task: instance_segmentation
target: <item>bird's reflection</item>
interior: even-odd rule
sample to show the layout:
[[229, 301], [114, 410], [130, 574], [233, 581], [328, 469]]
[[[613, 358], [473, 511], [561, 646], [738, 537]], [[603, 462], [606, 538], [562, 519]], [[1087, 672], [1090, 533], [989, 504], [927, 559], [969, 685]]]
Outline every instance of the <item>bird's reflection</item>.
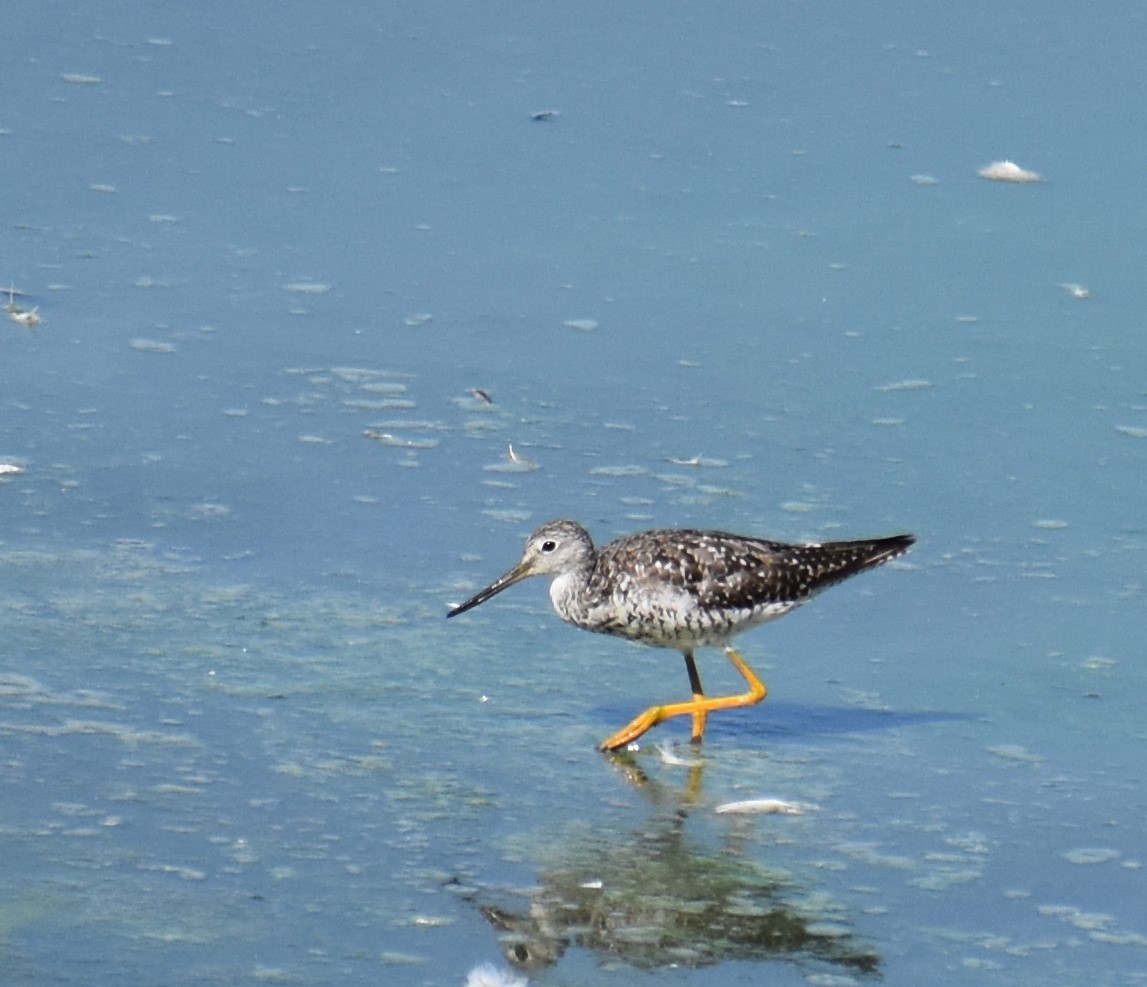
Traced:
[[655, 811], [636, 831], [609, 833], [595, 826], [567, 833], [554, 854], [556, 861], [541, 869], [538, 887], [506, 896], [504, 901], [477, 900], [478, 908], [498, 932], [504, 955], [514, 967], [534, 970], [554, 965], [571, 946], [588, 949], [606, 960], [642, 969], [710, 965], [730, 960], [783, 960], [804, 964], [826, 963], [861, 974], [878, 974], [881, 957], [852, 932], [841, 909], [782, 869], [770, 870], [742, 855], [732, 835], [720, 847], [707, 846], [689, 831], [688, 816], [701, 799], [702, 765], [690, 766], [687, 783], [680, 789], [650, 779], [633, 757], [615, 754], [608, 759], [654, 804]]

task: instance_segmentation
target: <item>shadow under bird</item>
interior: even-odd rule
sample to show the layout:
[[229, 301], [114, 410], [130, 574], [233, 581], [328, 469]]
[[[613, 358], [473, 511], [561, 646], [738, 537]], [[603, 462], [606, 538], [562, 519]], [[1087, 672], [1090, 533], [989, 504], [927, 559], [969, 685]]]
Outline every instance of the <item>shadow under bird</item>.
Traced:
[[[664, 719], [684, 715], [692, 716], [692, 741], [701, 741], [710, 711], [759, 704], [768, 690], [730, 643], [736, 635], [791, 611], [830, 586], [903, 555], [916, 540], [910, 533], [865, 540], [791, 544], [709, 530], [681, 529], [652, 530], [621, 537], [597, 549], [587, 531], [575, 521], [563, 519], [543, 523], [526, 540], [521, 560], [507, 573], [449, 612], [448, 618], [463, 613], [527, 577], [542, 575], [551, 576], [550, 599], [560, 618], [581, 628], [681, 652], [684, 657], [693, 699], [650, 707], [599, 745], [603, 751], [624, 748]], [[710, 697], [704, 694], [693, 654], [698, 647], [720, 647], [748, 684], [748, 691], [737, 695]]]

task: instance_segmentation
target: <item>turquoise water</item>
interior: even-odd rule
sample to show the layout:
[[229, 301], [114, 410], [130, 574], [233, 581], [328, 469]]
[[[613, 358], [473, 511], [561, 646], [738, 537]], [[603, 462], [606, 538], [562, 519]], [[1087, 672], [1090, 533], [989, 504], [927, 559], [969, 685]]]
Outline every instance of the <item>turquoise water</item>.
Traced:
[[[35, 311], [39, 325], [1, 321], [0, 463], [3, 506], [0, 683], [0, 959], [9, 983], [460, 983], [482, 961], [547, 984], [656, 983], [1144, 983], [1147, 964], [1142, 627], [1147, 396], [1137, 176], [1142, 111], [1138, 7], [1013, 6], [952, 13], [942, 6], [581, 5], [575, 9], [276, 5], [275, 15], [218, 4], [179, 9], [46, 2], [9, 11], [0, 121], [0, 172], [7, 195], [0, 251], [14, 315]], [[677, 722], [657, 728], [634, 756], [605, 759], [594, 746], [647, 704], [685, 696], [680, 658], [567, 628], [551, 614], [542, 584], [523, 585], [447, 625], [445, 610], [510, 567], [534, 525], [575, 516], [600, 539], [649, 526], [706, 525], [794, 540], [915, 532], [920, 542], [905, 560], [849, 583], [740, 643], [771, 691], [763, 706], [714, 716], [700, 753]], [[802, 814], [716, 814], [721, 803], [765, 797], [803, 804]], [[1005, 158], [1044, 175], [1038, 184], [986, 182], [976, 170]], [[740, 688], [724, 658], [699, 657], [709, 691]]]

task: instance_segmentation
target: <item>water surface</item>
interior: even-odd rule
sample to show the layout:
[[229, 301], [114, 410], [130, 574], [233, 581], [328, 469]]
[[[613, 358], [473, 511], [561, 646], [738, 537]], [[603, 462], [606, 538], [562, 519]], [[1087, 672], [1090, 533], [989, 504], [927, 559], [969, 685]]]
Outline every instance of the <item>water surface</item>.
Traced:
[[[939, 7], [668, 5], [489, 10], [278, 4], [274, 18], [217, 4], [171, 9], [18, 3], [9, 16], [0, 128], [7, 220], [0, 238], [13, 305], [40, 325], [3, 321], [0, 461], [23, 468], [0, 479], [2, 572], [0, 957], [12, 983], [461, 983], [480, 961], [543, 984], [664, 983], [1143, 983], [1144, 956], [1143, 497], [1147, 426], [1138, 213], [1126, 205], [1139, 163], [1138, 7], [1009, 6], [971, 17]], [[686, 694], [680, 658], [561, 626], [539, 585], [525, 585], [447, 625], [445, 610], [511, 566], [529, 529], [552, 516], [576, 516], [601, 539], [648, 526], [705, 525], [795, 540], [916, 532], [920, 542], [905, 560], [845, 585], [741, 643], [771, 691], [762, 707], [713, 717], [703, 751], [690, 751], [682, 724], [660, 726], [631, 757], [603, 758], [594, 745], [646, 705]], [[805, 804], [803, 814], [715, 814], [719, 804], [766, 797]], [[1008, 157], [1047, 179], [1027, 186], [984, 181], [976, 170]], [[740, 689], [724, 658], [706, 653], [700, 664], [709, 691]]]

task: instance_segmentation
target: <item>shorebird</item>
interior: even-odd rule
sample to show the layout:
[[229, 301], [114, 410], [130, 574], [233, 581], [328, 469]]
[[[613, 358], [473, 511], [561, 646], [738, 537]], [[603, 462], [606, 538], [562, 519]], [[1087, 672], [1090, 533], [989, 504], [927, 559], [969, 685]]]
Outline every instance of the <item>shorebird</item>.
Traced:
[[[627, 747], [662, 720], [683, 715], [692, 716], [692, 741], [701, 742], [710, 711], [757, 704], [768, 694], [765, 686], [729, 642], [736, 635], [791, 611], [831, 585], [904, 554], [916, 540], [910, 533], [863, 540], [792, 544], [710, 530], [680, 529], [649, 530], [619, 538], [597, 549], [584, 526], [564, 518], [542, 524], [526, 540], [521, 560], [507, 573], [447, 613], [449, 618], [470, 610], [523, 579], [538, 575], [551, 576], [550, 597], [555, 611], [565, 621], [591, 631], [627, 638], [647, 645], [679, 650], [684, 658], [692, 692], [691, 700], [652, 706], [600, 744], [601, 751]], [[698, 647], [720, 647], [748, 684], [748, 692], [711, 698], [704, 694], [693, 653]]]

